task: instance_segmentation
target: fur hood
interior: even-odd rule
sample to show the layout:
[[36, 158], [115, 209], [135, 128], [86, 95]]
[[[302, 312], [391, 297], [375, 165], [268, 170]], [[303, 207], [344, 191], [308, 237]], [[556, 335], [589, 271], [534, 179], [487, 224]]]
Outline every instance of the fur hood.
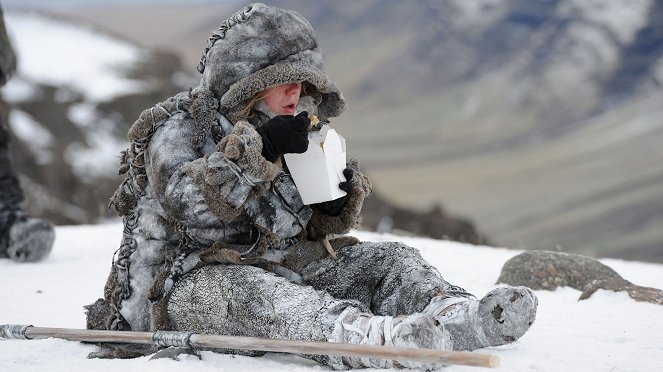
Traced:
[[203, 75], [200, 88], [211, 92], [220, 102], [220, 111], [234, 122], [242, 118], [240, 113], [249, 100], [258, 93], [270, 87], [297, 81], [307, 82], [315, 88], [314, 97], [318, 102], [318, 115], [323, 119], [340, 115], [346, 108], [345, 100], [339, 88], [328, 78], [324, 69], [324, 58], [311, 25], [304, 17], [297, 13], [256, 3], [244, 8], [229, 18], [212, 34], [204, 51], [198, 69]]

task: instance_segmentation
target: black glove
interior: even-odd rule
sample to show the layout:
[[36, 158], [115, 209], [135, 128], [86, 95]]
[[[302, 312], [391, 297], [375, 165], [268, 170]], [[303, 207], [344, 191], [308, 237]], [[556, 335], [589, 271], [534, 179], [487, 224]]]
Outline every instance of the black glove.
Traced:
[[329, 201], [320, 203], [312, 204], [323, 213], [330, 216], [338, 216], [345, 204], [347, 199], [352, 195], [352, 187], [351, 180], [353, 175], [353, 171], [347, 167], [343, 172], [343, 174], [347, 180], [340, 183], [339, 186], [340, 189], [346, 192], [346, 195], [334, 200]]
[[262, 155], [270, 162], [274, 162], [282, 155], [288, 153], [304, 153], [308, 147], [308, 129], [310, 125], [310, 120], [308, 117], [308, 113], [304, 111], [296, 116], [288, 115], [284, 115], [276, 116], [257, 128], [258, 133], [261, 135], [263, 143]]

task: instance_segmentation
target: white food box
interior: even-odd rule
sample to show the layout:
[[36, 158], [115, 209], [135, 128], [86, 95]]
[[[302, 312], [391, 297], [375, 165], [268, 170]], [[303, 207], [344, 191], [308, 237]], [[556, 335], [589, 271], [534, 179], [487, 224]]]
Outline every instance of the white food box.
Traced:
[[327, 125], [323, 125], [320, 131], [309, 132], [309, 143], [307, 151], [301, 154], [285, 154], [284, 157], [288, 168], [303, 201], [307, 205], [336, 199], [346, 195], [345, 191], [339, 189], [338, 184], [346, 180], [342, 173], [346, 166], [346, 150], [345, 139], [333, 129]]

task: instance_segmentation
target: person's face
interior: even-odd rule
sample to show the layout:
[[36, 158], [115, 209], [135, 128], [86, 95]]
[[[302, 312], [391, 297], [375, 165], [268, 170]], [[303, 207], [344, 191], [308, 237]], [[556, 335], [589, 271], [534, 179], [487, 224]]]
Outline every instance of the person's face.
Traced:
[[269, 88], [264, 92], [266, 96], [263, 99], [265, 103], [270, 109], [273, 112], [278, 115], [295, 115], [296, 109], [300, 96], [302, 84], [300, 81], [295, 83], [284, 84], [275, 87]]

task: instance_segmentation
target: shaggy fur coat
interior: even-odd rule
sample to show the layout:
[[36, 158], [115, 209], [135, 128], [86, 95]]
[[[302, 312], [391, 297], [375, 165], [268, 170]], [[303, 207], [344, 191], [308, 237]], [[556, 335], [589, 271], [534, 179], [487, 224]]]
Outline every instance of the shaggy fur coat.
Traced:
[[[210, 37], [199, 67], [202, 77], [200, 84], [188, 92], [183, 92], [144, 111], [129, 131], [130, 148], [123, 153], [120, 172], [126, 176], [111, 200], [111, 206], [124, 220], [123, 242], [116, 254], [102, 298], [87, 307], [88, 328], [141, 331], [170, 329], [166, 307], [173, 286], [188, 272], [213, 263], [226, 263], [255, 265], [297, 280], [297, 275], [291, 270], [314, 258], [292, 253], [292, 247], [308, 244], [321, 245], [318, 241], [332, 234], [342, 234], [357, 226], [363, 200], [370, 192], [370, 182], [359, 171], [355, 161], [347, 165], [356, 172], [352, 179], [352, 192], [339, 216], [327, 216], [310, 206], [304, 205], [292, 180], [280, 160], [272, 164], [262, 156], [262, 139], [255, 129], [269, 118], [260, 112], [248, 118], [242, 113], [247, 101], [264, 89], [293, 81], [303, 81], [311, 95], [300, 102], [325, 121], [345, 110], [345, 101], [339, 90], [326, 76], [316, 38], [309, 22], [295, 12], [255, 4], [241, 10], [228, 19]], [[331, 241], [336, 248], [357, 242], [347, 238]], [[312, 249], [314, 257], [325, 250]]]

